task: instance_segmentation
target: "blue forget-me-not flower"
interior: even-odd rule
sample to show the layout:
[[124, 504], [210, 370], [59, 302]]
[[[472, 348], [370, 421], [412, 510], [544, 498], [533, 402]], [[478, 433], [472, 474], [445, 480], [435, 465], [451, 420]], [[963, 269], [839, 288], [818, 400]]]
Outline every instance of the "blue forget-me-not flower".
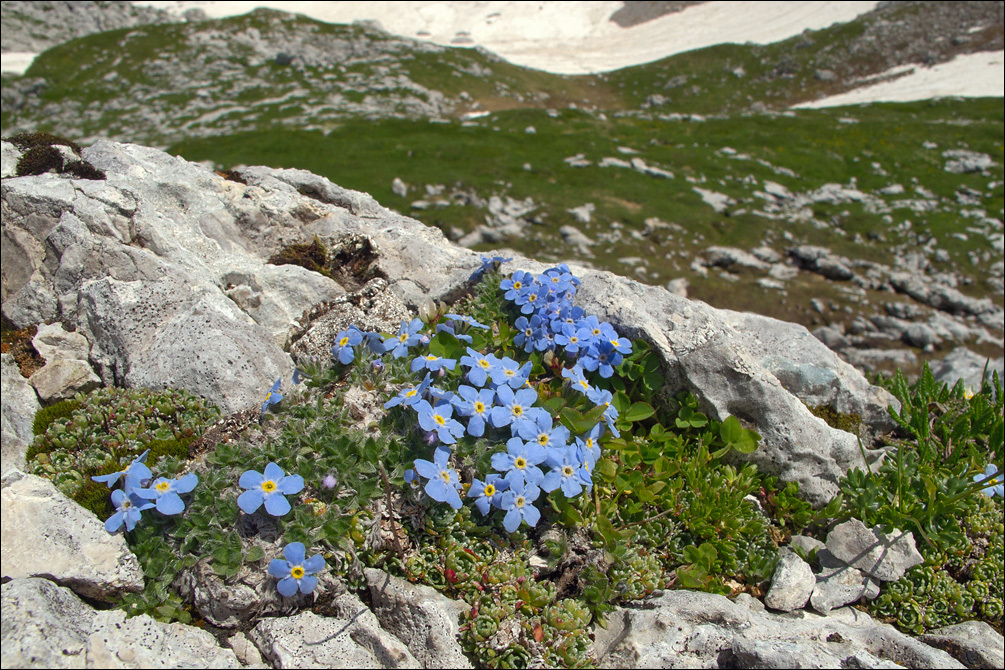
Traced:
[[239, 496], [237, 501], [241, 510], [248, 514], [252, 514], [264, 504], [267, 512], [271, 515], [279, 517], [288, 513], [292, 508], [285, 496], [299, 493], [304, 487], [304, 479], [299, 475], [285, 475], [284, 471], [276, 463], [268, 462], [263, 473], [249, 470], [243, 473], [239, 480], [239, 485], [246, 490]]
[[283, 596], [290, 597], [298, 593], [307, 594], [313, 591], [318, 585], [318, 579], [313, 575], [325, 567], [325, 561], [320, 553], [307, 558], [304, 543], [294, 542], [286, 546], [284, 550], [284, 559], [273, 559], [268, 566], [268, 574], [280, 580], [277, 585], [277, 589]]

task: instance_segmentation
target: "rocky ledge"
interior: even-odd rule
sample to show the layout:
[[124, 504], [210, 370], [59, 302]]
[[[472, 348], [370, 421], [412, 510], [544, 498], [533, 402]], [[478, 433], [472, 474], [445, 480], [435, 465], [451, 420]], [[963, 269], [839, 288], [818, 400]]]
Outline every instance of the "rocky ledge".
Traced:
[[[254, 167], [225, 175], [147, 147], [100, 141], [77, 156], [106, 178], [82, 179], [55, 173], [13, 177], [22, 150], [2, 143], [2, 315], [19, 327], [41, 325], [35, 340], [46, 365], [26, 380], [6, 354], [3, 367], [3, 666], [88, 667], [140, 667], [156, 663], [213, 667], [238, 666], [438, 667], [463, 663], [453, 630], [457, 603], [380, 573], [368, 574], [374, 612], [351, 594], [336, 597], [330, 618], [306, 612], [262, 620], [252, 630], [225, 638], [226, 649], [207, 631], [93, 608], [91, 604], [137, 588], [134, 555], [93, 529], [98, 521], [39, 479], [20, 473], [39, 398], [55, 398], [77, 384], [184, 389], [209, 399], [231, 414], [254, 407], [275, 379], [292, 375], [294, 353], [333, 324], [311, 318], [327, 308], [390, 323], [431, 299], [449, 301], [465, 292], [481, 262], [478, 254], [448, 242], [439, 231], [383, 208], [367, 194], [351, 191], [305, 171]], [[582, 280], [578, 304], [632, 338], [645, 338], [660, 355], [666, 387], [693, 392], [711, 417], [733, 416], [762, 435], [761, 447], [749, 457], [763, 470], [798, 484], [810, 501], [821, 505], [833, 496], [842, 473], [884, 456], [882, 449], [860, 449], [859, 440], [889, 427], [888, 406], [896, 402], [802, 327], [760, 316], [721, 310], [606, 272], [573, 267]], [[852, 665], [863, 667], [961, 667], [954, 657], [842, 606], [866, 595], [872, 579], [892, 578], [843, 551], [849, 542], [827, 542], [834, 564], [816, 576], [789, 559], [775, 582], [801, 575], [806, 598], [779, 590], [769, 602], [783, 614], [766, 613], [760, 604], [679, 590], [616, 612], [608, 629], [595, 631], [595, 657], [605, 666]], [[316, 240], [347, 251], [339, 281], [294, 265], [273, 265], [268, 260], [288, 245]], [[967, 637], [950, 630], [938, 632], [970, 667], [984, 653], [962, 638], [1001, 650], [1001, 637], [991, 630]], [[862, 418], [862, 436], [834, 429], [809, 410], [820, 405]], [[869, 547], [901, 547], [908, 566], [914, 539], [881, 537], [865, 527], [845, 530]], [[826, 590], [837, 572], [857, 578], [849, 599]], [[541, 272], [544, 265], [517, 257], [513, 266]], [[50, 367], [65, 363], [78, 372], [58, 377]], [[60, 519], [57, 527], [37, 518], [44, 513]]]

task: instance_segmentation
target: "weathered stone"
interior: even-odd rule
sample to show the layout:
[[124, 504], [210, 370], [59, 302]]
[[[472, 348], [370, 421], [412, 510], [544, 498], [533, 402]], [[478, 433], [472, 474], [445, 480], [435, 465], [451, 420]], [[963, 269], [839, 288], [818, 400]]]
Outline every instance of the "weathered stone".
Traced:
[[901, 578], [908, 569], [924, 562], [923, 558], [916, 548], [913, 533], [897, 531], [889, 534], [883, 532], [877, 527], [869, 530], [859, 519], [852, 519], [833, 528], [827, 536], [827, 548], [835, 557], [849, 565], [858, 569], [881, 581], [895, 581]]
[[968, 621], [940, 629], [919, 638], [927, 644], [945, 650], [969, 668], [995, 669], [1005, 667], [1005, 639], [985, 621]]
[[705, 257], [708, 265], [717, 267], [730, 268], [737, 266], [754, 270], [765, 271], [769, 269], [769, 264], [761, 260], [752, 254], [737, 248], [729, 247], [712, 246], [705, 250]]
[[93, 343], [92, 357], [105, 384], [135, 388], [157, 388], [169, 385], [209, 398], [220, 404], [225, 413], [239, 411], [259, 402], [264, 392], [277, 377], [291, 377], [293, 366], [289, 358], [276, 343], [271, 333], [264, 330], [222, 293], [197, 289], [176, 278], [166, 278], [155, 282], [141, 281], [122, 282], [108, 278], [86, 283], [80, 288], [79, 325]]
[[129, 618], [122, 610], [109, 610], [97, 612], [83, 602], [69, 589], [61, 587], [44, 578], [13, 579], [2, 586], [2, 667], [89, 668], [149, 668], [153, 667], [238, 668], [240, 664], [232, 650], [220, 648], [211, 633], [192, 626], [159, 623], [145, 615]]
[[99, 611], [94, 618], [88, 640], [87, 658], [89, 667], [116, 668], [184, 667], [191, 668], [241, 668], [240, 664], [233, 650], [220, 647], [212, 634], [197, 627], [177, 623], [163, 624], [145, 614], [129, 618], [123, 610]]
[[609, 618], [607, 629], [594, 627], [594, 650], [600, 667], [639, 667], [662, 668], [695, 667], [788, 667], [808, 662], [811, 667], [892, 667], [894, 663], [904, 667], [964, 667], [947, 653], [930, 647], [898, 631], [890, 625], [878, 623], [863, 612], [849, 608], [836, 611], [830, 616], [822, 617], [803, 610], [783, 615], [753, 609], [718, 595], [680, 590], [666, 592], [663, 596], [646, 601], [642, 609], [616, 609]]
[[958, 347], [942, 359], [931, 363], [932, 374], [938, 381], [953, 385], [960, 379], [964, 380], [964, 385], [972, 391], [980, 390], [984, 378], [990, 381], [996, 371], [1001, 379], [1005, 379], [1005, 357], [990, 359], [980, 356], [964, 347]]
[[40, 407], [36, 393], [22, 376], [16, 362], [10, 354], [4, 353], [0, 365], [0, 410], [0, 472], [5, 473], [13, 469], [22, 470], [26, 467], [25, 454], [29, 445], [34, 440], [33, 427], [34, 416]]
[[86, 361], [75, 359], [51, 359], [28, 379], [42, 401], [48, 403], [70, 398], [79, 393], [86, 393], [100, 386], [101, 380]]
[[246, 667], [261, 668], [267, 668], [259, 651], [249, 639], [241, 632], [237, 632], [226, 640], [227, 645], [234, 651], [235, 655], [242, 665]]
[[320, 617], [308, 611], [289, 617], [264, 619], [249, 633], [249, 637], [273, 666], [279, 668], [323, 667], [334, 668], [418, 668], [422, 667], [401, 641], [380, 627], [374, 614], [354, 596], [344, 595], [336, 599], [336, 605], [340, 611], [338, 616]]
[[472, 668], [471, 664], [463, 653], [458, 640], [460, 618], [468, 607], [464, 604], [447, 598], [431, 587], [412, 584], [379, 570], [366, 569], [365, 574], [373, 602], [374, 612], [383, 627], [404, 642], [421, 665], [426, 668], [448, 667], [459, 668]]
[[95, 611], [83, 602], [69, 589], [60, 587], [47, 579], [30, 578], [12, 580], [2, 585], [2, 623], [0, 627], [0, 656], [3, 668], [86, 668], [88, 640]]
[[48, 361], [54, 359], [75, 359], [84, 361], [88, 359], [90, 345], [84, 336], [77, 332], [66, 332], [60, 322], [39, 325], [35, 336], [32, 340], [32, 345], [41, 356]]
[[815, 551], [819, 551], [827, 546], [819, 540], [808, 535], [794, 535], [789, 538], [789, 543], [793, 549], [802, 552], [803, 556], [808, 556]]
[[875, 583], [866, 575], [859, 570], [848, 566], [825, 567], [815, 577], [816, 582], [809, 600], [810, 604], [814, 609], [822, 614], [827, 614], [832, 610], [851, 604], [868, 595], [874, 598], [878, 593], [878, 589]]
[[71, 588], [82, 595], [101, 600], [110, 601], [128, 592], [141, 592], [144, 586], [143, 573], [136, 556], [129, 550], [121, 534], [109, 534], [101, 521], [56, 490], [51, 482], [31, 474], [6, 478], [0, 491], [3, 540], [1, 550], [3, 576], [15, 579], [30, 577], [44, 577]]
[[789, 550], [782, 549], [779, 560], [772, 578], [771, 585], [764, 599], [764, 604], [769, 608], [786, 612], [802, 608], [809, 599], [816, 583], [812, 570], [809, 565], [798, 556]]

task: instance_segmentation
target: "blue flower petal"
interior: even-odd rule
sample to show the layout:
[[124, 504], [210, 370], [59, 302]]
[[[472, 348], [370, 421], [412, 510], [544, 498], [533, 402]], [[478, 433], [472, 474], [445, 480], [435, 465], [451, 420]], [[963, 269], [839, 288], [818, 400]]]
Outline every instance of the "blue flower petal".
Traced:
[[275, 493], [265, 497], [264, 501], [266, 510], [272, 516], [280, 517], [285, 515], [290, 512], [291, 506], [288, 500], [281, 494]]
[[261, 489], [262, 482], [264, 481], [262, 474], [256, 471], [249, 470], [242, 474], [239, 479], [239, 486], [246, 489]]
[[264, 501], [264, 495], [261, 488], [247, 490], [238, 497], [237, 502], [241, 510], [248, 514], [252, 514], [261, 507]]
[[123, 513], [120, 511], [112, 515], [104, 524], [107, 532], [114, 533], [118, 531], [122, 526], [124, 522]]
[[290, 597], [294, 596], [297, 592], [299, 588], [298, 581], [291, 577], [287, 577], [278, 581], [277, 588], [278, 590], [283, 596]]
[[319, 571], [325, 567], [325, 560], [321, 554], [315, 554], [306, 560], [303, 565], [306, 574], [312, 574]]
[[175, 481], [172, 486], [172, 490], [180, 494], [191, 492], [198, 483], [198, 476], [194, 473], [190, 473]]
[[162, 495], [157, 499], [156, 508], [159, 513], [166, 515], [175, 515], [184, 511], [185, 506], [179, 495], [173, 491], [170, 491]]
[[268, 569], [268, 574], [273, 577], [281, 579], [290, 575], [290, 568], [287, 561], [280, 559], [272, 559], [269, 564]]
[[280, 492], [285, 495], [291, 495], [301, 492], [305, 486], [303, 477], [299, 475], [288, 475], [277, 482], [277, 487]]
[[318, 586], [318, 578], [310, 575], [306, 575], [300, 579], [299, 587], [300, 593], [307, 594], [313, 591]]
[[264, 469], [264, 480], [278, 481], [285, 476], [285, 472], [275, 462], [269, 462]]
[[304, 544], [300, 542], [293, 542], [284, 547], [284, 556], [289, 563], [294, 566], [303, 564], [306, 556], [306, 548]]

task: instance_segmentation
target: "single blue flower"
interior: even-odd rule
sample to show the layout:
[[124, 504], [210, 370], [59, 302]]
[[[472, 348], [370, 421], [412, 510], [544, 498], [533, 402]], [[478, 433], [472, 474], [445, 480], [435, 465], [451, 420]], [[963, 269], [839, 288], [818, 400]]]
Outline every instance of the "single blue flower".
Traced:
[[582, 462], [577, 460], [574, 448], [565, 447], [560, 449], [549, 449], [546, 463], [552, 468], [544, 477], [539, 487], [549, 493], [560, 487], [567, 498], [572, 498], [580, 494], [585, 483], [580, 475], [583, 466]]
[[154, 500], [157, 511], [165, 515], [175, 515], [181, 513], [185, 508], [184, 502], [180, 499], [180, 494], [191, 492], [198, 483], [198, 477], [194, 472], [177, 479], [169, 479], [162, 477], [155, 479], [149, 488], [136, 488], [133, 492], [140, 497], [149, 500]]
[[124, 524], [127, 531], [132, 531], [137, 523], [141, 520], [141, 512], [153, 507], [155, 503], [138, 496], [135, 489], [128, 492], [121, 489], [116, 489], [111, 492], [111, 500], [117, 511], [105, 522], [105, 528], [110, 533], [116, 533]]
[[562, 346], [569, 357], [575, 357], [580, 351], [582, 343], [578, 335], [576, 325], [562, 321], [552, 321], [551, 325], [554, 331], [557, 324], [558, 328], [554, 336], [554, 340], [557, 345]]
[[453, 359], [442, 358], [431, 353], [419, 356], [414, 359], [411, 364], [411, 371], [414, 372], [424, 369], [434, 372], [444, 368], [451, 370], [455, 368], [457, 361]]
[[336, 336], [335, 343], [331, 350], [334, 357], [343, 365], [347, 365], [353, 362], [355, 354], [354, 347], [362, 343], [363, 339], [363, 333], [358, 330], [351, 329], [340, 331]]
[[447, 464], [451, 453], [447, 448], [439, 447], [435, 450], [433, 462], [420, 459], [415, 460], [414, 467], [417, 473], [428, 480], [424, 490], [433, 500], [440, 502], [447, 502], [453, 509], [458, 509], [463, 505], [457, 489], [458, 479], [456, 471]]
[[274, 405], [278, 403], [283, 399], [282, 395], [278, 393], [281, 385], [281, 378], [278, 378], [266, 396], [261, 409], [260, 421], [264, 420], [265, 413], [270, 405]]
[[465, 367], [469, 368], [466, 378], [472, 384], [476, 386], [481, 387], [485, 385], [489, 375], [493, 369], [498, 364], [499, 359], [492, 354], [488, 354], [484, 355], [469, 347], [467, 349], [467, 355], [460, 358], [460, 364]]
[[404, 388], [399, 393], [384, 404], [384, 408], [388, 409], [399, 404], [403, 406], [412, 406], [421, 400], [424, 393], [429, 387], [431, 383], [431, 376], [427, 373], [425, 379], [418, 385], [411, 385]]
[[294, 542], [287, 545], [284, 550], [284, 559], [272, 559], [268, 567], [268, 574], [280, 580], [277, 585], [278, 590], [284, 597], [291, 597], [297, 593], [307, 594], [313, 591], [318, 585], [318, 579], [313, 575], [325, 567], [325, 561], [320, 553], [306, 559], [306, 549], [303, 543]]
[[413, 406], [417, 413], [420, 426], [425, 430], [435, 432], [440, 441], [446, 444], [454, 444], [465, 432], [464, 426], [452, 418], [453, 407], [450, 402], [441, 401], [434, 406], [430, 405], [428, 401], [422, 400]]
[[476, 478], [473, 479], [472, 484], [468, 491], [468, 497], [475, 498], [475, 506], [481, 512], [483, 516], [488, 514], [490, 510], [490, 504], [500, 508], [502, 497], [502, 492], [509, 488], [509, 482], [497, 474], [488, 474], [484, 483]]
[[491, 461], [492, 467], [499, 472], [505, 473], [505, 478], [512, 483], [516, 481], [526, 481], [536, 484], [543, 480], [544, 474], [537, 466], [547, 459], [547, 451], [535, 443], [526, 443], [516, 436], [507, 441], [507, 452], [493, 454]]
[[521, 307], [521, 313], [525, 315], [532, 314], [540, 307], [544, 307], [547, 303], [548, 293], [544, 287], [535, 284], [531, 289], [520, 294], [514, 301], [516, 305]]
[[517, 271], [508, 279], [504, 279], [500, 284], [500, 289], [505, 291], [504, 298], [509, 301], [514, 301], [526, 290], [533, 284], [534, 278], [530, 273], [523, 271]]
[[250, 470], [243, 473], [239, 480], [239, 486], [247, 490], [240, 495], [237, 501], [241, 510], [248, 514], [252, 514], [264, 504], [267, 512], [273, 516], [280, 517], [286, 515], [292, 508], [285, 496], [298, 493], [304, 489], [304, 479], [299, 475], [285, 475], [284, 471], [275, 463], [270, 462], [265, 467], [264, 474]]
[[538, 399], [536, 391], [532, 388], [522, 389], [515, 391], [508, 386], [500, 385], [496, 390], [498, 406], [494, 407], [491, 412], [491, 422], [494, 427], [499, 428], [509, 425], [514, 425], [513, 429], [515, 435], [523, 423], [533, 423], [532, 418], [536, 413], [528, 413], [533, 404]]
[[498, 361], [496, 365], [490, 370], [490, 375], [494, 383], [498, 386], [506, 385], [513, 389], [517, 389], [526, 385], [532, 370], [533, 364], [529, 361], [521, 367], [517, 362], [507, 356]]
[[485, 425], [495, 401], [495, 391], [491, 389], [477, 389], [462, 384], [458, 390], [453, 402], [458, 411], [459, 415], [469, 417], [466, 432], [475, 437], [480, 437], [484, 435]]
[[385, 351], [390, 351], [394, 358], [401, 358], [406, 356], [409, 348], [416, 345], [421, 341], [421, 337], [418, 333], [423, 324], [421, 320], [417, 318], [406, 324], [403, 320], [396, 336], [390, 336], [384, 339], [383, 343]]
[[145, 465], [145, 461], [149, 453], [149, 448], [132, 461], [130, 465], [120, 471], [106, 475], [92, 476], [93, 481], [106, 484], [109, 488], [114, 487], [120, 477], [132, 475], [140, 482], [152, 479], [153, 475], [148, 466]]
[[519, 317], [514, 323], [517, 330], [517, 334], [514, 338], [514, 345], [523, 347], [524, 351], [528, 353], [534, 351], [536, 341], [540, 336], [542, 327], [545, 323], [544, 319], [540, 316], [535, 314], [529, 319], [524, 316]]
[[548, 411], [535, 415], [533, 422], [522, 423], [517, 431], [517, 435], [526, 441], [535, 443], [545, 448], [564, 448], [568, 443], [570, 435], [568, 428], [560, 423], [556, 424]]
[[973, 477], [973, 481], [976, 482], [991, 477], [995, 478], [986, 482], [987, 486], [981, 492], [988, 497], [998, 496], [1005, 497], [1005, 479], [999, 474], [997, 466], [990, 464], [986, 466], [984, 474], [978, 474]]
[[417, 473], [414, 469], [407, 469], [404, 473], [404, 481], [413, 489], [417, 489], [420, 484]]
[[510, 482], [511, 489], [503, 493], [500, 503], [501, 508], [507, 510], [503, 524], [505, 529], [512, 534], [524, 521], [533, 528], [540, 519], [540, 511], [532, 503], [540, 495], [540, 489], [534, 484], [522, 481]]
[[292, 382], [294, 385], [298, 385], [303, 382], [303, 380], [310, 377], [298, 368], [293, 371], [294, 373], [292, 378]]

